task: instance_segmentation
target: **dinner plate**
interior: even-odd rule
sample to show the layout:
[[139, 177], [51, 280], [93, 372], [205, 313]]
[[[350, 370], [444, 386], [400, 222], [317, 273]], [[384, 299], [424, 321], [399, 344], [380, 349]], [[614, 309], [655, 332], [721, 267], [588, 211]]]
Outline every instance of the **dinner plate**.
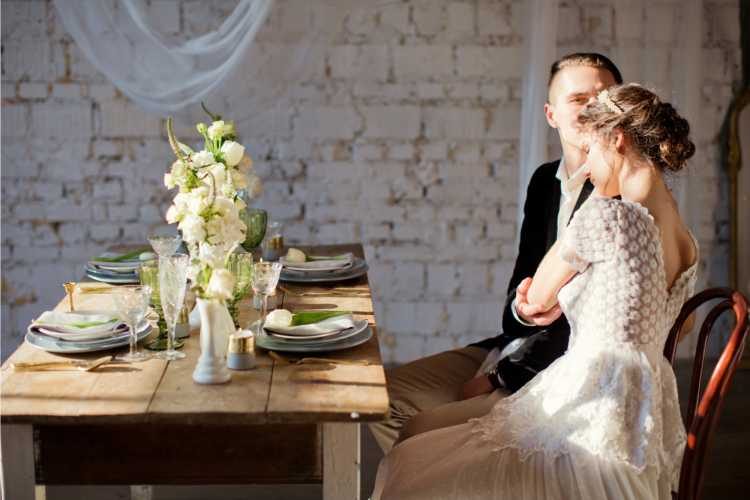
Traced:
[[118, 276], [104, 275], [97, 273], [91, 272], [87, 270], [86, 275], [90, 278], [96, 281], [112, 284], [134, 284], [139, 283], [139, 278], [136, 276], [126, 276], [120, 277]]
[[[52, 353], [66, 354], [92, 352], [112, 349], [128, 345], [130, 335], [126, 332], [110, 339], [82, 342], [68, 341], [47, 336], [41, 333], [37, 333], [29, 329], [25, 338], [27, 342], [34, 347]], [[137, 337], [138, 341], [142, 340], [148, 336], [152, 330], [151, 324], [147, 322], [137, 333]]]
[[[341, 330], [313, 335], [299, 335], [278, 333], [264, 328], [264, 332], [273, 338], [283, 342], [290, 342], [296, 345], [306, 344], [314, 345], [341, 340], [352, 336], [364, 330], [368, 324], [366, 320], [357, 320], [352, 327]], [[257, 321], [255, 327], [257, 330]]]
[[331, 271], [340, 271], [348, 269], [352, 267], [354, 263], [354, 260], [343, 261], [327, 260], [312, 261], [303, 263], [292, 262], [288, 262], [282, 257], [278, 260], [283, 264], [284, 268], [293, 271], [308, 273]]
[[326, 271], [297, 271], [289, 269], [282, 269], [280, 276], [280, 280], [285, 282], [302, 283], [310, 283], [331, 282], [344, 281], [360, 277], [367, 274], [368, 266], [364, 260], [356, 257], [351, 267], [342, 270]]
[[285, 352], [299, 352], [303, 353], [310, 352], [326, 352], [344, 350], [358, 346], [366, 342], [372, 337], [373, 333], [371, 328], [368, 325], [365, 329], [347, 338], [327, 343], [305, 344], [297, 342], [285, 342], [275, 339], [268, 335], [261, 335], [256, 338], [256, 345], [264, 349], [269, 350]]
[[128, 330], [127, 326], [122, 323], [119, 323], [117, 328], [104, 331], [88, 333], [67, 333], [53, 330], [43, 327], [34, 325], [36, 330], [48, 336], [67, 341], [88, 341], [111, 338]]

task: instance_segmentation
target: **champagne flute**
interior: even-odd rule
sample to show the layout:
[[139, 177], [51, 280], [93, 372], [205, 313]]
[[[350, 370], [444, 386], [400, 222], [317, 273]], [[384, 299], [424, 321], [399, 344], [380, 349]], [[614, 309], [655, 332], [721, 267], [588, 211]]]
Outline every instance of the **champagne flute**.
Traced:
[[175, 350], [175, 329], [179, 314], [183, 306], [187, 285], [187, 278], [189, 263], [189, 255], [176, 254], [159, 258], [159, 289], [162, 308], [168, 331], [167, 342], [167, 350], [158, 353], [157, 357], [168, 360], [177, 360], [186, 357], [184, 353]]
[[279, 281], [282, 264], [278, 262], [259, 261], [253, 265], [252, 286], [254, 293], [261, 296], [261, 317], [258, 323], [257, 335], [261, 336], [267, 313], [267, 300], [269, 295], [274, 292]]
[[136, 329], [145, 317], [147, 312], [151, 295], [151, 288], [148, 286], [139, 285], [135, 286], [119, 286], [113, 295], [114, 303], [121, 318], [127, 325], [130, 332], [129, 353], [121, 356], [121, 359], [127, 362], [138, 362], [150, 359], [150, 355], [142, 351], [137, 351], [137, 331]]

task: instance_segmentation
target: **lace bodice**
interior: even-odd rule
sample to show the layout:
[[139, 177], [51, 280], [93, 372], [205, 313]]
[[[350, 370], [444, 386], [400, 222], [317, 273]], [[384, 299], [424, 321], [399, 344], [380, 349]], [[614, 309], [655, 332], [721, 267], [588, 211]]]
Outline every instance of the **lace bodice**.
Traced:
[[517, 393], [499, 402], [488, 415], [473, 421], [475, 437], [492, 442], [497, 450], [514, 446], [524, 455], [539, 451], [554, 455], [579, 451], [626, 463], [640, 470], [652, 464], [662, 468], [676, 481], [685, 441], [685, 433], [679, 410], [676, 383], [671, 367], [663, 356], [663, 349], [670, 329], [684, 302], [693, 292], [696, 276], [696, 263], [683, 272], [671, 287], [667, 287], [659, 229], [645, 207], [633, 202], [592, 196], [576, 213], [561, 239], [560, 256], [580, 272], [559, 293], [558, 300], [572, 328], [568, 351]]

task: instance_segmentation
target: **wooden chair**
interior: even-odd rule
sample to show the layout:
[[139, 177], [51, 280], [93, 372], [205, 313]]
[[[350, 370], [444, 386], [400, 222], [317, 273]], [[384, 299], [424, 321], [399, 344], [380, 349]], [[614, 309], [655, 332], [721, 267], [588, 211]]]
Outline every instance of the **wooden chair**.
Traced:
[[[743, 352], [745, 339], [748, 329], [748, 301], [742, 294], [729, 288], [712, 288], [699, 293], [686, 302], [669, 334], [663, 355], [674, 365], [676, 349], [680, 331], [688, 317], [700, 306], [707, 302], [718, 299], [723, 299], [709, 311], [700, 329], [693, 366], [689, 398], [686, 417], [687, 443], [681, 468], [678, 493], [673, 493], [673, 500], [697, 500], [701, 492], [707, 452], [712, 433], [717, 423], [725, 397]], [[701, 378], [704, 365], [704, 356], [708, 338], [715, 322], [721, 314], [733, 309], [736, 320], [736, 324], [707, 384], [701, 396]]]

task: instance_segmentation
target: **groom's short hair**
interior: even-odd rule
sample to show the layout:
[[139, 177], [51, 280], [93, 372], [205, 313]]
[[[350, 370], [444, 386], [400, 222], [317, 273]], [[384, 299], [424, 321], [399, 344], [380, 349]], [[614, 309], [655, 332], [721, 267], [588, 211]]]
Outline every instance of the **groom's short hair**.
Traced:
[[604, 69], [610, 72], [615, 80], [616, 84], [622, 84], [623, 80], [620, 72], [616, 65], [608, 58], [602, 54], [594, 53], [585, 53], [574, 53], [566, 55], [553, 63], [550, 69], [550, 75], [548, 85], [551, 85], [554, 78], [559, 71], [567, 67], [578, 66], [583, 66], [594, 67]]

